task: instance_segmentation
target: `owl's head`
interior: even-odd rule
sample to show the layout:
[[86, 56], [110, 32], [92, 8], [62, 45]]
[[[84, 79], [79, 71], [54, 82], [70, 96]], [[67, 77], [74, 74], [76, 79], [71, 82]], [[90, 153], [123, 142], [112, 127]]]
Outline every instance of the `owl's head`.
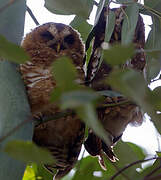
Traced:
[[82, 66], [84, 54], [85, 54], [84, 50], [84, 46], [80, 37], [80, 34], [71, 27], [70, 26], [59, 23], [54, 23], [50, 22], [42, 25], [38, 27], [33, 30], [28, 34], [27, 34], [22, 43], [22, 46], [27, 52], [30, 56], [32, 61], [36, 64], [43, 64], [49, 66], [56, 59], [62, 56], [66, 56], [70, 57], [73, 61], [74, 64], [78, 66]]

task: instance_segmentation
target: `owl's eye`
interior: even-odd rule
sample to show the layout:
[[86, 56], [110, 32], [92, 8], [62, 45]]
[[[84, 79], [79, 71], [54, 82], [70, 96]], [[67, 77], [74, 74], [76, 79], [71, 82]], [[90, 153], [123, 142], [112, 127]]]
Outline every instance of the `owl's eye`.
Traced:
[[41, 36], [46, 40], [50, 40], [54, 39], [54, 36], [48, 31], [44, 31], [46, 32], [41, 33]]
[[75, 40], [73, 35], [71, 34], [69, 35], [64, 38], [64, 42], [71, 45], [72, 44], [73, 44]]

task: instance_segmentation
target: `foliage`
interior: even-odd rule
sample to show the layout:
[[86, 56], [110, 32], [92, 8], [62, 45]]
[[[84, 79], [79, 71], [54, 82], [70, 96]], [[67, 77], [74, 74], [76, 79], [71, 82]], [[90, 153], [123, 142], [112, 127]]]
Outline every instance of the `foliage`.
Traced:
[[[4, 152], [4, 146], [10, 141], [14, 139], [20, 139], [25, 141], [32, 139], [32, 124], [30, 120], [29, 120], [31, 115], [29, 106], [23, 82], [19, 72], [17, 70], [17, 65], [9, 62], [0, 60], [0, 145], [1, 143], [0, 150], [1, 167], [0, 170], [0, 179], [22, 179], [23, 174], [25, 167], [25, 163], [11, 158]], [[22, 38], [24, 26], [25, 12], [25, 1], [18, 1], [12, 4], [5, 0], [0, 0], [0, 22], [1, 20], [0, 29], [0, 59], [8, 58], [11, 60], [16, 60], [16, 62], [22, 58], [24, 61], [25, 57], [22, 49], [14, 44], [20, 44]], [[9, 41], [13, 43], [9, 43]]]
[[[161, 65], [161, 0], [145, 0], [143, 5], [132, 0], [116, 0], [115, 3], [120, 4], [129, 5], [125, 12], [126, 17], [123, 23], [122, 34], [122, 45], [118, 45], [108, 48], [104, 48], [104, 58], [109, 57], [108, 63], [116, 67], [109, 77], [108, 82], [112, 87], [128, 97], [141, 106], [145, 113], [149, 115], [157, 130], [161, 133], [161, 127], [160, 114], [156, 113], [161, 111], [161, 105], [160, 86], [153, 91], [148, 86], [159, 73]], [[4, 170], [0, 170], [0, 179], [21, 179], [25, 165], [17, 161], [9, 158], [6, 152], [17, 159], [27, 162], [33, 162], [28, 165], [24, 174], [23, 180], [37, 179], [52, 180], [52, 176], [40, 165], [50, 159], [50, 154], [39, 149], [33, 143], [24, 140], [31, 140], [32, 136], [32, 128], [29, 108], [24, 88], [19, 74], [16, 70], [17, 66], [7, 62], [0, 61], [0, 89], [1, 93], [0, 98], [0, 129], [1, 155], [0, 155]], [[89, 180], [101, 179], [120, 180], [133, 179], [137, 180], [154, 178], [156, 179], [161, 177], [160, 170], [160, 153], [158, 152], [156, 157], [146, 160], [147, 155], [140, 146], [130, 143], [124, 143], [121, 141], [116, 146], [115, 151], [120, 160], [115, 163], [110, 162], [106, 157], [104, 157], [107, 167], [107, 171], [102, 170], [95, 158], [89, 157], [83, 157], [77, 164], [74, 170], [74, 174], [70, 174], [62, 179], [66, 180], [70, 179], [77, 180], [85, 178]], [[55, 70], [53, 70], [54, 75], [59, 83], [58, 87], [53, 93], [50, 101], [55, 101], [60, 100], [62, 109], [70, 108], [74, 108], [83, 121], [90, 127], [108, 144], [109, 140], [105, 133], [103, 128], [97, 119], [95, 104], [99, 101], [100, 95], [89, 88], [85, 88], [77, 85], [74, 81], [76, 74], [74, 67], [63, 58], [54, 64]], [[14, 44], [20, 44], [21, 38], [16, 37], [22, 37], [22, 31], [24, 24], [24, 12], [26, 8], [25, 4], [17, 0], [14, 0], [10, 2], [0, 1], [0, 17], [1, 21], [0, 30], [0, 58], [9, 60], [16, 63], [22, 63], [28, 59], [22, 49]], [[99, 4], [92, 0], [74, 0], [67, 2], [67, 0], [45, 0], [45, 7], [53, 13], [58, 14], [63, 14], [67, 15], [74, 14], [76, 15], [70, 25], [79, 31], [86, 45], [86, 50], [91, 49], [91, 42], [95, 35], [94, 30], [95, 26], [98, 22], [100, 15], [104, 6], [112, 2], [109, 0], [100, 0]], [[147, 82], [138, 72], [131, 70], [120, 71], [116, 68], [134, 55], [134, 48], [130, 44], [132, 41], [138, 17], [139, 12], [145, 15], [150, 15], [152, 18], [151, 30], [147, 38], [145, 51], [147, 58]], [[108, 22], [106, 26], [105, 39], [105, 43], [109, 42], [114, 28], [115, 15], [111, 10], [108, 17]], [[95, 23], [93, 27], [86, 22], [92, 10], [94, 5], [97, 5], [97, 11], [95, 19]], [[153, 160], [146, 168], [142, 168], [141, 162]], [[115, 92], [103, 92], [111, 97], [115, 95]], [[10, 21], [9, 26], [5, 24], [5, 16]], [[21, 9], [19, 17], [17, 14], [17, 6]], [[36, 153], [41, 153], [42, 158], [37, 158]], [[12, 19], [17, 19], [17, 21], [12, 24]], [[67, 71], [62, 72], [62, 65]], [[7, 172], [12, 175], [7, 177]], [[89, 52], [86, 57], [89, 59]], [[16, 142], [10, 140], [16, 139]], [[14, 29], [13, 32], [9, 29]], [[62, 78], [62, 73], [65, 74]], [[40, 162], [41, 164], [34, 164]], [[16, 33], [14, 28], [16, 27]]]

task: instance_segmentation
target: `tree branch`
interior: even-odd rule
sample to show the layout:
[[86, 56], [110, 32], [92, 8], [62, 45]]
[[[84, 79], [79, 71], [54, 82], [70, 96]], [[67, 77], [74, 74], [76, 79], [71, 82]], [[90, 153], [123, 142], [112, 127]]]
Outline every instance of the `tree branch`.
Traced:
[[159, 170], [161, 169], [161, 164], [160, 166], [156, 168], [146, 176], [145, 175], [144, 180], [147, 180], [152, 177], [149, 176], [151, 176]]
[[[130, 180], [128, 176], [126, 174], [122, 173], [121, 174], [126, 180]], [[115, 168], [119, 173], [119, 171], [120, 169], [114, 164], [116, 163], [112, 163], [111, 161], [111, 163]]]
[[46, 116], [42, 116], [41, 118], [41, 115], [39, 119], [39, 117], [35, 117], [34, 120], [35, 126], [37, 126], [43, 123], [50, 121], [56, 120], [60, 118], [65, 117], [69, 115], [76, 114], [71, 110], [66, 110], [64, 111], [55, 113], [54, 115]]
[[27, 11], [33, 20], [34, 22], [37, 26], [40, 25], [33, 13], [31, 9], [27, 6]]
[[[161, 159], [161, 157], [155, 157], [151, 158], [142, 160], [140, 160], [133, 162], [130, 164], [124, 167], [111, 177], [110, 180], [114, 180], [115, 178], [121, 174], [122, 174], [122, 172], [131, 167], [137, 164], [145, 162], [152, 160], [159, 159]], [[150, 178], [150, 180], [151, 180], [151, 179]]]
[[143, 179], [145, 180], [160, 180], [161, 178], [161, 173], [156, 176]]

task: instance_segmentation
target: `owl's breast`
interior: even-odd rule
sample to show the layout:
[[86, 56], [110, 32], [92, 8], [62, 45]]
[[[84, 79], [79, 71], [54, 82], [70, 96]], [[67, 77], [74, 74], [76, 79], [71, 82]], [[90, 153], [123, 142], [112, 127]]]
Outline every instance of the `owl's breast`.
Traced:
[[56, 85], [56, 83], [53, 77], [52, 76], [50, 69], [43, 69], [42, 67], [36, 66], [30, 62], [28, 62], [25, 64], [20, 65], [20, 70], [25, 83], [29, 100], [31, 108], [32, 113], [33, 115], [38, 113], [42, 111], [46, 107], [50, 104], [50, 99], [51, 93], [54, 88]]

